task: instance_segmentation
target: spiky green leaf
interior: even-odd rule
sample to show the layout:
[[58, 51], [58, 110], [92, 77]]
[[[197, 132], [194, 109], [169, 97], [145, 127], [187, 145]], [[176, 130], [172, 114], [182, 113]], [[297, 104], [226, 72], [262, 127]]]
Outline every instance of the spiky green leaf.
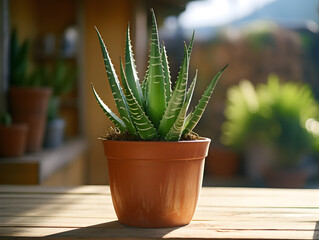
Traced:
[[131, 90], [124, 72], [124, 70], [121, 62], [121, 75], [123, 86], [127, 101], [130, 111], [132, 118], [133, 123], [138, 133], [142, 139], [153, 139], [156, 135], [156, 129], [153, 125], [151, 121], [149, 120], [142, 107], [138, 102], [133, 94], [132, 90]]
[[192, 115], [192, 112], [188, 114], [185, 119], [183, 127], [183, 133], [190, 120]]
[[177, 141], [179, 140], [181, 136], [183, 131], [183, 127], [185, 120], [186, 114], [195, 88], [197, 77], [197, 70], [194, 78], [192, 82], [186, 95], [186, 97], [182, 107], [175, 122], [172, 127], [168, 133], [165, 138], [168, 141]]
[[228, 64], [225, 67], [217, 73], [205, 91], [197, 106], [195, 108], [194, 112], [191, 114], [190, 119], [188, 123], [183, 132], [183, 135], [186, 135], [190, 133], [194, 128], [197, 124], [201, 117], [207, 105], [213, 91], [220, 77], [225, 69], [227, 68]]
[[95, 97], [99, 105], [108, 118], [110, 119], [113, 124], [123, 132], [126, 130], [126, 126], [124, 122], [114, 113], [111, 110], [101, 99], [98, 95], [92, 83], [91, 82], [91, 86]]
[[97, 28], [95, 27], [99, 40], [99, 41], [101, 48], [105, 66], [106, 71], [109, 82], [113, 96], [115, 102], [119, 113], [122, 119], [126, 125], [127, 126], [127, 130], [131, 132], [133, 134], [135, 134], [135, 129], [132, 123], [129, 113], [129, 111], [126, 99], [123, 92], [119, 81], [113, 65], [109, 56], [107, 49], [101, 36]]
[[127, 27], [126, 45], [125, 48], [125, 72], [129, 86], [134, 96], [140, 105], [144, 107], [144, 101], [142, 91], [140, 85], [139, 80], [136, 69], [135, 60], [134, 60], [132, 48], [130, 36], [130, 32], [129, 25]]
[[184, 102], [186, 93], [188, 74], [188, 66], [189, 64], [186, 44], [185, 43], [184, 50], [184, 55], [181, 68], [179, 74], [174, 91], [163, 116], [158, 129], [158, 132], [161, 137], [165, 137], [175, 122]]
[[164, 77], [165, 91], [165, 95], [166, 105], [167, 105], [171, 97], [172, 92], [171, 87], [171, 79], [169, 67], [167, 54], [166, 51], [164, 44], [165, 43], [163, 43], [161, 51], [161, 56], [163, 65]]
[[145, 73], [144, 79], [141, 86], [142, 91], [144, 98], [145, 101], [147, 98], [147, 86], [148, 80], [149, 70], [147, 69]]
[[192, 50], [193, 46], [194, 39], [195, 33], [195, 31], [193, 31], [193, 32], [190, 43], [188, 47], [188, 51], [187, 49], [188, 55], [188, 59], [190, 60]]
[[149, 65], [148, 89], [147, 92], [148, 98], [146, 101], [147, 112], [151, 120], [157, 128], [163, 115], [166, 107], [165, 98], [165, 88], [164, 83], [163, 68], [162, 64], [160, 47], [159, 42], [158, 33], [155, 16], [155, 15], [152, 9], [152, 28], [151, 47]]

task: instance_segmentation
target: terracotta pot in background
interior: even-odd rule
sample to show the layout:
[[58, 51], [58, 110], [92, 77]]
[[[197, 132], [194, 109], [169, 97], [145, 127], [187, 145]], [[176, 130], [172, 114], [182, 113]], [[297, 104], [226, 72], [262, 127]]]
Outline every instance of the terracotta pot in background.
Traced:
[[12, 116], [13, 122], [18, 123], [26, 123], [29, 129], [27, 137], [27, 146], [26, 148], [27, 152], [34, 152], [40, 150], [42, 146], [45, 128], [46, 122], [48, 102], [51, 93], [51, 89], [47, 88], [41, 88], [19, 87], [11, 87], [9, 94], [10, 102], [10, 109]]
[[207, 174], [218, 177], [231, 177], [237, 174], [238, 172], [240, 160], [239, 155], [236, 153], [227, 149], [217, 148], [213, 148], [215, 149], [210, 150], [207, 158], [206, 159], [206, 165], [205, 169]]
[[12, 124], [9, 126], [0, 125], [0, 156], [3, 157], [20, 157], [24, 155], [26, 148], [26, 144], [28, 128], [27, 124], [23, 123], [19, 123], [21, 124]]
[[204, 138], [197, 141], [163, 142], [154, 142], [146, 141], [136, 142], [103, 140], [104, 151], [108, 161], [109, 180], [114, 208], [120, 222], [126, 225], [140, 227], [169, 227], [185, 225], [191, 221], [196, 207], [201, 187], [204, 165], [204, 161], [208, 151], [210, 139]]

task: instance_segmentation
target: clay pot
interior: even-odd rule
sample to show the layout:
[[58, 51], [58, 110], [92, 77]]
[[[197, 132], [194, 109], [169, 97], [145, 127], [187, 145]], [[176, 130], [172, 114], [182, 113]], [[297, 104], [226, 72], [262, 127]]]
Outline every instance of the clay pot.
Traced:
[[42, 88], [12, 87], [9, 92], [10, 104], [10, 109], [12, 116], [13, 122], [18, 123], [26, 123], [29, 129], [27, 137], [27, 144], [26, 148], [27, 152], [35, 152], [40, 150], [42, 146], [46, 122], [48, 102], [51, 93], [51, 89], [47, 88]]
[[28, 128], [27, 124], [22, 123], [20, 124], [12, 124], [9, 126], [0, 125], [0, 156], [3, 157], [20, 157], [24, 155], [26, 148], [26, 143]]
[[195, 141], [165, 142], [141, 142], [119, 141], [103, 140], [104, 151], [108, 161], [109, 180], [114, 209], [120, 222], [126, 225], [138, 227], [169, 227], [185, 225], [191, 221], [196, 207], [201, 187], [204, 165], [204, 160], [207, 155], [210, 142], [210, 139], [205, 138]]

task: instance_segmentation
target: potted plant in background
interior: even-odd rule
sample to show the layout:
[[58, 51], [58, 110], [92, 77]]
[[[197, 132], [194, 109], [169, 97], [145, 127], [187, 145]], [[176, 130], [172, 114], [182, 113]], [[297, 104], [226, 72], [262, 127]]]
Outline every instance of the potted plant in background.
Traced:
[[43, 67], [39, 69], [38, 75], [42, 79], [43, 85], [52, 88], [52, 94], [49, 101], [47, 117], [47, 123], [46, 127], [44, 140], [43, 145], [47, 148], [57, 148], [63, 143], [65, 126], [66, 124], [64, 119], [60, 117], [59, 113], [61, 101], [61, 96], [68, 93], [73, 89], [76, 77], [76, 71], [69, 65], [64, 60], [58, 59], [55, 63], [51, 70]]
[[0, 156], [3, 157], [20, 157], [24, 155], [26, 147], [26, 143], [28, 127], [27, 124], [23, 123], [12, 123], [11, 116], [7, 113], [2, 113], [4, 114], [0, 114]]
[[226, 66], [215, 76], [192, 113], [186, 114], [195, 87], [197, 72], [187, 91], [188, 68], [193, 42], [193, 36], [189, 45], [184, 47], [184, 55], [179, 75], [174, 90], [172, 90], [168, 62], [164, 45], [160, 46], [155, 16], [152, 10], [152, 32], [149, 65], [142, 84], [139, 83], [133, 56], [128, 25], [125, 50], [125, 67], [120, 63], [121, 69], [122, 88], [101, 36], [97, 30], [109, 82], [120, 117], [111, 111], [109, 107], [104, 104], [92, 86], [95, 97], [101, 108], [117, 128], [102, 139], [105, 153], [108, 160], [109, 179], [114, 208], [120, 222], [127, 225], [142, 227], [165, 227], [185, 225], [190, 222], [194, 213], [200, 191], [205, 157], [209, 148], [210, 139], [199, 137], [192, 132], [202, 115], [215, 86]]
[[309, 131], [306, 124], [310, 119], [318, 117], [318, 104], [315, 100], [309, 87], [298, 83], [280, 83], [279, 79], [274, 75], [270, 75], [267, 84], [263, 84], [259, 85], [255, 88], [249, 81], [243, 81], [237, 86], [230, 88], [228, 94], [228, 102], [225, 110], [226, 120], [223, 126], [223, 141], [227, 144], [244, 152], [246, 160], [247, 174], [254, 180], [262, 182], [270, 187], [303, 187], [309, 174], [308, 168], [305, 165], [305, 159], [313, 150], [315, 143], [315, 137], [313, 133]]
[[11, 36], [10, 47], [10, 63], [9, 78], [10, 82], [9, 99], [9, 108], [12, 115], [13, 122], [18, 123], [26, 123], [28, 126], [27, 144], [26, 149], [29, 152], [34, 152], [41, 149], [45, 130], [48, 101], [51, 93], [51, 89], [46, 87], [41, 86], [41, 83], [37, 81], [33, 74], [29, 75], [27, 72], [28, 68], [28, 61], [29, 43], [26, 39], [20, 46], [16, 31], [13, 31]]

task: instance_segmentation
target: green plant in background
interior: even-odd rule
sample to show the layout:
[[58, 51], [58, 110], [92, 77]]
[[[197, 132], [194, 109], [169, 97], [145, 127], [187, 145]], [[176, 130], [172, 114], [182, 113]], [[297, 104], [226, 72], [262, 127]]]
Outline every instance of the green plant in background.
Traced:
[[75, 82], [77, 74], [76, 69], [72, 67], [65, 61], [58, 59], [55, 63], [51, 70], [45, 69], [40, 70], [43, 75], [43, 82], [44, 86], [48, 86], [48, 87], [52, 88], [52, 95], [49, 102], [48, 111], [48, 120], [59, 118], [60, 99], [61, 95], [67, 94], [73, 89]]
[[310, 119], [318, 116], [318, 105], [313, 96], [311, 89], [306, 85], [291, 82], [285, 83], [280, 83], [279, 79], [274, 75], [270, 75], [267, 84], [258, 85], [256, 88], [247, 80], [243, 81], [237, 86], [230, 88], [228, 92], [228, 100], [225, 111], [226, 121], [223, 125], [223, 134], [222, 139], [225, 144], [230, 145], [240, 150], [247, 148], [249, 144], [256, 143], [264, 144], [271, 147], [278, 157], [275, 164], [279, 166], [294, 166], [298, 164], [301, 156], [312, 151], [315, 145], [315, 136], [306, 127], [306, 122]]
[[56, 60], [55, 64], [45, 79], [44, 84], [46, 86], [47, 86], [51, 87], [53, 92], [52, 94], [55, 96], [60, 96], [68, 93], [73, 89], [75, 81], [77, 75], [77, 71], [73, 68], [65, 61], [59, 59], [57, 60]]
[[17, 32], [16, 30], [13, 30], [11, 34], [10, 43], [10, 50], [9, 54], [10, 58], [9, 80], [12, 85], [26, 85], [29, 80], [27, 76], [28, 62], [28, 57], [30, 45], [28, 40], [25, 40], [21, 45], [19, 42]]
[[8, 113], [3, 113], [1, 114], [0, 115], [0, 124], [6, 126], [10, 126], [12, 123], [12, 119], [10, 114]]
[[309, 132], [312, 133], [315, 139], [314, 148], [314, 154], [319, 160], [319, 118], [315, 119], [316, 118], [311, 118], [306, 121], [306, 127]]
[[44, 80], [47, 76], [45, 67], [36, 67], [29, 73], [29, 59], [30, 44], [28, 39], [24, 40], [20, 45], [17, 32], [14, 28], [11, 34], [10, 43], [10, 51], [9, 55], [10, 57], [9, 76], [9, 80], [11, 85], [16, 86], [21, 86], [40, 87], [44, 85]]
[[138, 140], [155, 140], [178, 141], [181, 137], [189, 134], [199, 121], [205, 109], [216, 84], [219, 78], [227, 65], [219, 72], [215, 76], [207, 88], [194, 111], [187, 115], [187, 111], [190, 103], [195, 86], [197, 77], [197, 72], [187, 91], [187, 85], [189, 62], [191, 54], [194, 37], [193, 35], [189, 46], [184, 45], [184, 55], [181, 67], [174, 90], [171, 89], [171, 81], [166, 51], [164, 45], [160, 46], [155, 15], [152, 9], [152, 21], [151, 44], [149, 66], [141, 85], [137, 75], [132, 49], [128, 25], [125, 50], [125, 66], [121, 63], [121, 76], [123, 87], [122, 89], [109, 55], [101, 36], [97, 29], [96, 29], [101, 47], [108, 79], [110, 84], [114, 99], [121, 118], [111, 111], [109, 107], [102, 101], [96, 92], [92, 83], [92, 88], [96, 99], [102, 109], [107, 116], [121, 132], [128, 132]]

